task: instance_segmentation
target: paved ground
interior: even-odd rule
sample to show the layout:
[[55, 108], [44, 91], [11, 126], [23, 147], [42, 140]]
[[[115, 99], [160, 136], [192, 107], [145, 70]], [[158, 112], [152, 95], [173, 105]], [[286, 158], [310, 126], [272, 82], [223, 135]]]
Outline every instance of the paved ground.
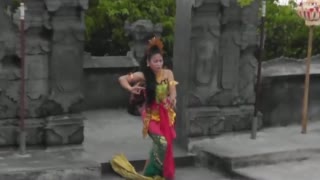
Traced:
[[[28, 149], [28, 155], [24, 157], [19, 156], [16, 151], [9, 150], [0, 152], [0, 180], [71, 180], [75, 179], [80, 180], [100, 180], [100, 163], [109, 161], [116, 153], [123, 153], [127, 156], [129, 160], [141, 159], [145, 159], [148, 155], [150, 149], [151, 143], [150, 139], [143, 139], [141, 132], [141, 121], [139, 117], [128, 115], [125, 110], [97, 110], [83, 113], [88, 118], [85, 122], [85, 141], [82, 146], [68, 147], [64, 149], [58, 148], [52, 148], [45, 150], [32, 150]], [[204, 180], [214, 177], [221, 177], [216, 173], [200, 168], [177, 169], [177, 180], [194, 180], [200, 177]], [[103, 177], [103, 180], [118, 180], [123, 178], [112, 175]], [[187, 153], [177, 148], [174, 151], [176, 156], [184, 155]]]
[[[142, 134], [142, 123], [140, 117], [130, 115], [123, 108], [118, 110], [98, 110], [85, 112], [84, 114], [87, 118], [85, 125], [85, 137], [84, 148], [90, 158], [98, 162], [106, 162], [110, 160], [114, 155], [118, 153], [122, 153], [126, 155], [129, 160], [144, 159], [148, 156], [151, 146], [152, 141], [148, 138], [143, 139]], [[181, 156], [186, 154], [186, 152], [179, 149], [180, 148], [175, 148], [175, 156]]]
[[[140, 118], [127, 114], [125, 110], [98, 110], [83, 113], [88, 117], [85, 123], [85, 141], [83, 145], [84, 151], [81, 151], [77, 146], [72, 149], [68, 148], [64, 151], [52, 149], [45, 150], [29, 150], [30, 157], [21, 157], [17, 156], [15, 151], [4, 151], [0, 152], [0, 180], [72, 180], [72, 177], [78, 180], [98, 180], [100, 162], [108, 162], [116, 153], [123, 153], [127, 155], [128, 159], [144, 159], [148, 154], [151, 143], [150, 139], [142, 139], [141, 130], [141, 122]], [[204, 148], [208, 151], [215, 152], [222, 156], [233, 157], [242, 157], [274, 152], [295, 150], [303, 152], [304, 149], [312, 149], [316, 153], [320, 152], [320, 123], [309, 124], [309, 132], [305, 135], [300, 134], [300, 126], [295, 126], [279, 128], [266, 129], [258, 133], [257, 140], [251, 140], [249, 134], [235, 134], [225, 135], [212, 139], [207, 139], [198, 141], [194, 141], [190, 144], [190, 148], [195, 147], [199, 147]], [[274, 165], [257, 166], [235, 169], [239, 173], [258, 180], [299, 180], [303, 179], [314, 180], [318, 180], [320, 176], [319, 166], [320, 162], [319, 155], [301, 162], [282, 163]], [[191, 167], [177, 169], [177, 180], [195, 180], [199, 179], [208, 180], [229, 180], [218, 173], [202, 168]], [[113, 176], [103, 177], [103, 180], [120, 180], [121, 178]], [[175, 156], [184, 155], [186, 153], [176, 148]], [[43, 173], [25, 175], [33, 171], [43, 171]], [[10, 173], [20, 173], [19, 176], [13, 175], [9, 177]], [[31, 178], [22, 178], [27, 176]]]
[[311, 159], [303, 161], [298, 162], [282, 163], [274, 165], [258, 166], [239, 169], [235, 170], [239, 173], [248, 177], [251, 177], [252, 179], [261, 180], [319, 180], [320, 178], [320, 173], [319, 169], [320, 161], [319, 157], [314, 159]]
[[196, 141], [190, 143], [190, 149], [196, 147], [200, 147], [206, 151], [218, 154], [223, 157], [243, 157], [263, 154], [268, 153], [291, 151], [309, 149], [320, 149], [320, 122], [318, 122], [309, 124], [309, 129], [307, 134], [300, 134], [300, 126], [297, 125], [293, 126], [282, 127], [265, 129], [259, 132], [255, 140], [250, 139], [250, 134], [248, 133], [228, 134], [212, 139], [207, 138], [207, 139]]
[[[235, 134], [224, 135], [213, 139], [206, 139], [193, 141], [190, 145], [190, 149], [200, 149], [222, 159], [232, 160], [234, 166], [233, 170], [238, 173], [252, 179], [259, 180], [300, 180], [304, 179], [313, 180], [318, 180], [320, 176], [319, 166], [320, 162], [320, 122], [309, 123], [309, 129], [307, 134], [301, 134], [299, 125], [290, 126], [286, 127], [265, 129], [259, 132], [256, 140], [252, 140], [249, 133]], [[237, 167], [234, 162], [239, 163], [241, 167]]]
[[[174, 180], [232, 180], [229, 178], [227, 178], [220, 174], [216, 172], [214, 172], [204, 168], [198, 168], [192, 167], [194, 168], [187, 168], [177, 169], [176, 175], [176, 179]], [[103, 180], [122, 180], [122, 178], [121, 177], [113, 176], [105, 176]], [[231, 179], [234, 180], [236, 179]]]

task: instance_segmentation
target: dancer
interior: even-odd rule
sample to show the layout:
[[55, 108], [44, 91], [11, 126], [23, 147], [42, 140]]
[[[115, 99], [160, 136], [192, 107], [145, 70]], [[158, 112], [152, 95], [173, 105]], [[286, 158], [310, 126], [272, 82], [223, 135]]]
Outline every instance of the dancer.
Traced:
[[[163, 59], [163, 44], [159, 38], [154, 38], [149, 41], [149, 45], [141, 65], [141, 71], [132, 74], [121, 76], [119, 79], [121, 86], [125, 89], [134, 94], [139, 94], [144, 91], [145, 97], [145, 101], [141, 113], [143, 124], [143, 137], [149, 136], [153, 142], [153, 146], [151, 150], [149, 159], [147, 160], [143, 175], [147, 177], [153, 177], [160, 176], [167, 179], [174, 179], [175, 167], [173, 153], [173, 141], [176, 136], [176, 133], [174, 129], [175, 119], [176, 114], [174, 110], [176, 103], [176, 87], [177, 83], [174, 79], [172, 71], [163, 67], [164, 62]], [[129, 85], [131, 84], [136, 84], [133, 86]], [[140, 85], [144, 83], [144, 87]]]

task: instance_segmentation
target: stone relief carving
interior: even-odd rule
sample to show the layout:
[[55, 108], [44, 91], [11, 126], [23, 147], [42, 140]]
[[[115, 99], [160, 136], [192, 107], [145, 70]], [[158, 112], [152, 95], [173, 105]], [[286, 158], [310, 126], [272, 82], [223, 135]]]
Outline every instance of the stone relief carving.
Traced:
[[[47, 145], [78, 144], [83, 141], [83, 117], [79, 115], [60, 119], [51, 115], [66, 115], [70, 113], [69, 108], [76, 102], [82, 99], [81, 86], [84, 52], [83, 48], [84, 34], [84, 27], [83, 20], [84, 11], [88, 6], [88, 0], [41, 0], [29, 0], [25, 2], [27, 8], [25, 21], [26, 53], [25, 59], [26, 105], [26, 117], [27, 145]], [[2, 11], [4, 8], [4, 2], [0, 0], [0, 25], [5, 28], [0, 28], [0, 132], [0, 146], [9, 146], [17, 143], [17, 135], [16, 131], [18, 124], [17, 118], [19, 109], [21, 77], [20, 72], [20, 50], [19, 27], [20, 29], [19, 11], [10, 12]], [[55, 141], [54, 137], [64, 138], [64, 141]], [[71, 134], [66, 137], [64, 135], [72, 129]], [[5, 119], [11, 119], [4, 123]], [[68, 128], [64, 128], [67, 122]], [[46, 121], [43, 119], [47, 117]]]
[[12, 81], [18, 79], [18, 66], [13, 62], [12, 57], [15, 56], [15, 49], [16, 43], [15, 45], [17, 35], [17, 31], [14, 27], [14, 25], [10, 16], [5, 9], [6, 5], [4, 1], [1, 1], [0, 4], [0, 58], [0, 118], [11, 118], [16, 116], [17, 108], [15, 98], [9, 93], [13, 93], [7, 90], [12, 86]]
[[222, 27], [221, 40], [220, 38], [221, 44], [220, 56], [221, 58], [221, 88], [225, 90], [232, 90], [233, 92], [231, 98], [237, 97], [237, 83], [239, 79], [239, 63], [240, 55], [241, 35], [240, 31], [241, 27], [241, 9], [238, 4], [237, 0], [230, 0], [229, 6], [224, 6], [222, 12]]
[[[242, 9], [236, 0], [192, 0], [191, 19], [185, 19], [191, 26], [191, 36], [185, 38], [190, 38], [190, 49], [186, 46], [185, 51], [191, 50], [191, 57], [186, 59], [185, 66], [188, 70], [181, 72], [177, 71], [177, 73], [183, 73], [184, 76], [188, 76], [188, 82], [189, 92], [182, 92], [182, 96], [188, 96], [188, 103], [180, 109], [184, 115], [179, 115], [187, 119], [179, 119], [186, 124], [181, 123], [179, 128], [186, 128], [189, 137], [215, 135], [226, 132], [249, 129], [251, 125], [250, 121], [253, 115], [254, 89], [256, 66], [257, 62], [254, 56], [254, 51], [257, 46], [257, 34], [259, 3], [260, 2], [256, 1]], [[185, 5], [181, 0], [180, 5]], [[261, 121], [259, 121], [259, 126], [261, 125]], [[178, 27], [177, 30], [182, 31]], [[174, 60], [180, 61], [178, 58]], [[180, 32], [174, 32], [179, 34]]]
[[193, 12], [192, 20], [191, 53], [192, 59], [190, 65], [191, 68], [192, 90], [189, 104], [192, 105], [207, 104], [207, 100], [221, 90], [218, 85], [218, 75], [219, 53], [220, 22], [220, 4], [216, 3], [208, 4], [201, 6], [202, 3], [197, 2], [192, 12]]
[[129, 54], [133, 57], [140, 62], [142, 59], [144, 55], [148, 42], [149, 39], [153, 36], [155, 36], [160, 37], [163, 30], [163, 28], [161, 24], [160, 23], [154, 24], [149, 20], [138, 20], [130, 24], [127, 20], [125, 23], [124, 28], [126, 32], [126, 35], [130, 37], [132, 39], [130, 43], [130, 50]]
[[76, 114], [77, 118], [67, 114], [71, 112], [72, 107], [83, 99], [82, 89], [83, 69], [83, 63], [85, 55], [84, 50], [84, 34], [85, 30], [84, 19], [84, 12], [88, 7], [88, 0], [61, 0], [51, 1], [45, 0], [49, 12], [53, 12], [50, 17], [50, 29], [52, 33], [51, 40], [51, 52], [49, 57], [50, 79], [49, 101], [46, 102], [43, 106], [44, 113], [50, 116], [46, 119], [45, 134], [45, 141], [47, 146], [71, 144], [78, 144], [83, 142], [83, 121], [84, 117]]
[[0, 32], [0, 68], [2, 63], [1, 59], [2, 60], [6, 55], [12, 55], [14, 50], [15, 42], [16, 36], [14, 28], [11, 20], [9, 15], [6, 13], [5, 8], [5, 4], [2, 0], [0, 3], [0, 27], [1, 25]]
[[242, 26], [241, 47], [242, 51], [241, 53], [240, 62], [239, 77], [241, 77], [238, 84], [240, 100], [242, 104], [250, 104], [254, 103], [255, 98], [254, 93], [255, 95], [254, 85], [255, 87], [256, 77], [257, 60], [254, 54], [254, 52], [258, 45], [257, 42], [257, 27], [259, 23], [258, 19], [254, 16], [256, 15], [259, 8], [259, 3], [256, 1], [251, 4], [252, 5], [247, 6], [242, 9]]
[[81, 5], [82, 8], [87, 8], [87, 4], [82, 1], [75, 0], [71, 2], [63, 0], [59, 0], [57, 1], [46, 1], [46, 4], [49, 10], [55, 12], [51, 17], [52, 35], [52, 48], [50, 56], [50, 61], [49, 65], [50, 69], [50, 95], [49, 99], [55, 102], [61, 106], [64, 112], [68, 112], [70, 106], [78, 102], [83, 98], [81, 81], [82, 77], [82, 68], [84, 53], [84, 30], [85, 30], [82, 16], [78, 14], [80, 12], [75, 6]]

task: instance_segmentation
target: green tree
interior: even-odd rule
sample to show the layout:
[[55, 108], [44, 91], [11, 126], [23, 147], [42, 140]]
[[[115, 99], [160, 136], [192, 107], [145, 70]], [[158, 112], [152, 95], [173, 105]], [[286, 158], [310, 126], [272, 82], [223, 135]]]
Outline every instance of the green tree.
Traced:
[[[276, 4], [277, 0], [268, 0], [267, 3], [266, 29], [266, 59], [270, 59], [275, 58], [280, 56], [284, 56], [296, 58], [302, 58], [306, 57], [308, 36], [308, 27], [306, 27], [303, 19], [298, 16], [294, 8], [295, 8], [296, 4], [291, 1], [290, 6], [279, 6]], [[316, 54], [320, 53], [320, 29], [316, 28], [314, 32], [313, 54]]]
[[254, 0], [237, 0], [240, 6], [243, 7], [251, 4]]
[[113, 55], [123, 55], [129, 50], [128, 41], [124, 31], [124, 24], [126, 20], [133, 22], [139, 19], [148, 19], [155, 23], [162, 23], [163, 27], [163, 40], [165, 44], [165, 49], [168, 54], [172, 55], [174, 32], [175, 0], [98, 0], [94, 0], [90, 2], [90, 7], [86, 14], [87, 38], [87, 44], [86, 49], [94, 55], [102, 55], [106, 54]]
[[[175, 0], [95, 0], [91, 0], [89, 9], [86, 16], [87, 38], [86, 49], [94, 55], [102, 55], [106, 54], [113, 55], [124, 55], [129, 49], [128, 44], [128, 40], [124, 32], [124, 24], [127, 19], [131, 22], [140, 19], [149, 19], [155, 23], [161, 22], [164, 26], [163, 38], [165, 43], [165, 49], [169, 55], [172, 55], [174, 36]], [[297, 15], [294, 9], [295, 5], [293, 2], [288, 6], [277, 6], [278, 0], [267, 0], [266, 35], [266, 59], [270, 59], [283, 56], [298, 58], [305, 58], [307, 49], [308, 29], [304, 24], [304, 21]], [[313, 54], [320, 54], [320, 30], [316, 27], [314, 34]], [[242, 7], [249, 4], [254, 0], [237, 0]]]

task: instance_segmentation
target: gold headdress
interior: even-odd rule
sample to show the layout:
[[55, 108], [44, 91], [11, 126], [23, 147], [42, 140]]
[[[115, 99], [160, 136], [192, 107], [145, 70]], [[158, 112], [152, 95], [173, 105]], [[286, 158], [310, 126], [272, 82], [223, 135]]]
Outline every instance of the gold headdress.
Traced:
[[156, 46], [160, 51], [162, 55], [163, 53], [163, 48], [164, 46], [161, 40], [159, 40], [161, 39], [157, 37], [153, 37], [153, 38], [149, 40], [148, 49], [147, 47], [147, 52], [149, 52], [151, 48]]

